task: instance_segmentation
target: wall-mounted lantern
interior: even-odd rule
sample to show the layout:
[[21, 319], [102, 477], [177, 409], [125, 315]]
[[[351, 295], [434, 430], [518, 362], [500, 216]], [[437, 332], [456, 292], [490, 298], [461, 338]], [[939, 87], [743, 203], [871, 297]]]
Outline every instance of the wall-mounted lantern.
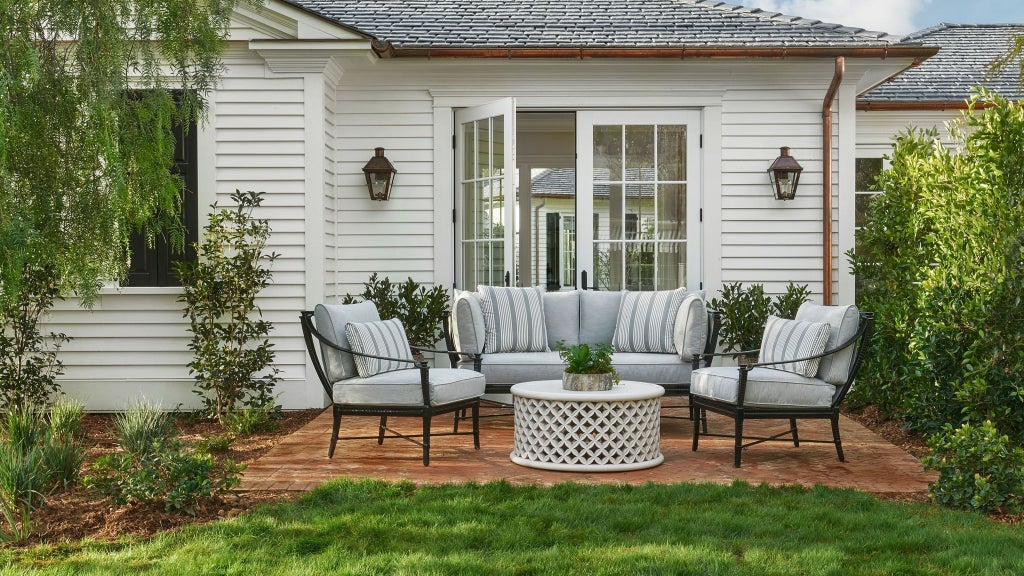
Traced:
[[789, 147], [780, 147], [780, 156], [775, 159], [768, 171], [776, 199], [781, 200], [792, 200], [795, 196], [800, 175], [803, 169], [800, 165], [789, 153]]
[[377, 147], [373, 156], [363, 168], [370, 198], [377, 201], [384, 201], [388, 200], [393, 183], [395, 174], [398, 172], [391, 163], [384, 155], [384, 147]]

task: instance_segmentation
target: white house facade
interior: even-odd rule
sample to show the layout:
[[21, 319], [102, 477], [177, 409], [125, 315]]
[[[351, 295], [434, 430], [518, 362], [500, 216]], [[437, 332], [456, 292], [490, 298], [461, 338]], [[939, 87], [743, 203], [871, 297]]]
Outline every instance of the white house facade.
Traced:
[[[356, 1], [268, 0], [263, 7], [240, 6], [236, 11], [221, 84], [210, 98], [209, 121], [196, 129], [196, 189], [200, 227], [205, 224], [204, 208], [237, 189], [267, 192], [259, 215], [271, 221], [275, 282], [259, 298], [265, 317], [273, 322], [281, 404], [287, 409], [325, 406], [323, 392], [305, 357], [298, 312], [358, 291], [371, 273], [461, 289], [489, 283], [618, 289], [702, 288], [712, 295], [724, 282], [764, 283], [768, 292], [781, 292], [789, 281], [808, 285], [817, 301], [851, 302], [855, 287], [842, 254], [854, 245], [855, 161], [862, 146], [857, 96], [936, 52], [928, 43], [700, 0], [652, 0], [641, 4], [596, 0], [571, 3], [444, 0], [429, 3], [392, 1], [368, 8]], [[95, 410], [117, 409], [141, 395], [169, 407], [198, 405], [187, 368], [189, 335], [175, 286], [108, 287], [89, 311], [70, 298], [53, 311], [46, 327], [74, 338], [60, 353], [66, 368], [61, 388]], [[766, 171], [784, 145], [804, 168], [795, 200], [775, 200]], [[383, 147], [398, 173], [388, 202], [370, 200], [362, 169], [377, 147]], [[560, 186], [532, 189], [544, 173], [563, 175]]]

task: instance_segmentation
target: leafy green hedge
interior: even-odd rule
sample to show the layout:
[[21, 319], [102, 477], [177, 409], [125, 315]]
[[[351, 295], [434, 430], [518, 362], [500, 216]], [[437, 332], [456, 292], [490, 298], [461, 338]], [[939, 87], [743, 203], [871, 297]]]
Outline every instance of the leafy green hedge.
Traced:
[[979, 89], [962, 119], [949, 125], [955, 146], [947, 149], [933, 131], [910, 131], [898, 137], [889, 167], [878, 179], [883, 192], [871, 204], [868, 226], [861, 231], [857, 253], [851, 255], [854, 270], [863, 283], [858, 304], [876, 314], [871, 361], [866, 363], [850, 400], [873, 403], [906, 421], [910, 428], [947, 439], [936, 445], [941, 457], [957, 428], [964, 424], [979, 426], [988, 421], [1015, 444], [1024, 441], [1024, 214], [1024, 108]]

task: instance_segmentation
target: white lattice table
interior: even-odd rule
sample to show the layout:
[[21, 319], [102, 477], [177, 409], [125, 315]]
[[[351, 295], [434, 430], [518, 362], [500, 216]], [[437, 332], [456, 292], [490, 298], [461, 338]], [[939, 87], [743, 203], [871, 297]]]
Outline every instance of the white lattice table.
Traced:
[[510, 457], [514, 463], [535, 468], [565, 471], [627, 471], [657, 466], [665, 460], [660, 450], [660, 398], [665, 392], [659, 385], [625, 380], [608, 391], [591, 392], [563, 390], [560, 380], [517, 383], [511, 389], [514, 407], [514, 447]]

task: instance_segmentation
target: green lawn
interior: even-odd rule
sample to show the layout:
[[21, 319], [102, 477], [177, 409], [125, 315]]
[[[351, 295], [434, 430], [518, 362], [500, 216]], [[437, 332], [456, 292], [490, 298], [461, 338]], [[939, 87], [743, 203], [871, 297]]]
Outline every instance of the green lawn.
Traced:
[[266, 507], [252, 514], [143, 541], [128, 541], [115, 544], [88, 543], [0, 553], [4, 574], [202, 574], [235, 574], [253, 576], [324, 574], [835, 574], [1024, 574], [1024, 529], [995, 523], [978, 514], [951, 511], [928, 505], [908, 505], [878, 501], [868, 495], [848, 490], [753, 487], [740, 482], [730, 486], [699, 484], [627, 486], [559, 485], [552, 488], [510, 486], [505, 483], [427, 487], [371, 481], [332, 481], [295, 502]]

